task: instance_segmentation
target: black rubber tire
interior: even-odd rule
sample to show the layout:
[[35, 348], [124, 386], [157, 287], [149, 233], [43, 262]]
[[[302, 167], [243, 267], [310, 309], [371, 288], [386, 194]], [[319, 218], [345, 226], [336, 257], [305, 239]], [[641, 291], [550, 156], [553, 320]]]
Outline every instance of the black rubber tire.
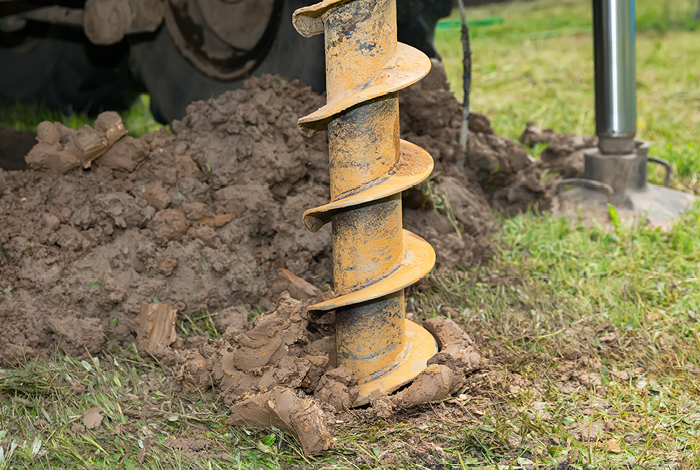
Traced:
[[[197, 70], [180, 54], [165, 26], [161, 26], [157, 33], [141, 37], [132, 43], [130, 57], [132, 74], [140, 80], [151, 95], [151, 110], [156, 120], [163, 124], [185, 116], [187, 105], [193, 101], [209, 99], [231, 89], [239, 88], [248, 77], [226, 82], [209, 78]], [[295, 30], [290, 20], [295, 9], [314, 3], [312, 0], [286, 0], [281, 25], [270, 51], [251, 75], [259, 76], [268, 73], [277, 74], [290, 80], [299, 79], [317, 91], [325, 90], [324, 36], [320, 35], [305, 39]], [[397, 5], [398, 36], [401, 41], [418, 48], [431, 57], [439, 57], [433, 46], [434, 29], [438, 19], [450, 14], [452, 0], [398, 0]]]
[[82, 31], [30, 22], [24, 29], [16, 33], [0, 33], [0, 88], [0, 100], [4, 101], [43, 104], [54, 110], [63, 112], [82, 111], [95, 114], [103, 110], [119, 110], [128, 108], [139, 94], [138, 85], [131, 75], [128, 66], [128, 47], [126, 43], [106, 47], [92, 45]]
[[[152, 37], [145, 36], [132, 43], [130, 55], [132, 74], [144, 84], [151, 96], [151, 110], [156, 120], [163, 123], [184, 117], [187, 105], [195, 100], [205, 100], [218, 95], [228, 90], [239, 88], [248, 77], [232, 81], [220, 81], [207, 77], [197, 70], [180, 54], [164, 25]], [[298, 34], [291, 23], [292, 14], [295, 9], [313, 3], [307, 0], [290, 0], [285, 2], [283, 17], [288, 20], [281, 22], [279, 30], [270, 51], [257, 68], [253, 70], [252, 75], [277, 74], [289, 80], [298, 79], [318, 91], [325, 90], [325, 69], [323, 36], [305, 38]]]

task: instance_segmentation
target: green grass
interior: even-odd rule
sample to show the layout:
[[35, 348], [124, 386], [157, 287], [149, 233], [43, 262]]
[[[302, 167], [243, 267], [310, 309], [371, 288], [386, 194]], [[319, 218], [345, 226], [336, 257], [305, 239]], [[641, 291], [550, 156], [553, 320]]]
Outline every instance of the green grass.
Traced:
[[[168, 389], [170, 372], [144, 360], [134, 350], [125, 350], [116, 355], [80, 361], [61, 354], [39, 364], [30, 362], [12, 371], [0, 371], [0, 443], [15, 444], [13, 455], [0, 453], [0, 469], [45, 468], [112, 468], [131, 469], [146, 468], [161, 469], [184, 468], [277, 468], [295, 458], [305, 461], [299, 447], [292, 439], [278, 431], [255, 432], [225, 426], [226, 408], [217, 403], [216, 394], [180, 395]], [[206, 447], [196, 459], [185, 452], [179, 452], [169, 438], [178, 439], [192, 438], [206, 440]], [[81, 425], [83, 412], [92, 407], [101, 407], [105, 418], [97, 429], [75, 429], [75, 425]], [[145, 445], [148, 449], [143, 456], [138, 457]]]
[[[78, 111], [66, 114], [53, 111], [42, 105], [15, 103], [0, 103], [0, 125], [8, 126], [17, 130], [25, 131], [29, 130], [35, 131], [38, 124], [45, 120], [59, 122], [71, 128], [78, 129], [86, 125], [94, 126], [94, 117], [83, 111]], [[150, 111], [149, 105], [150, 97], [145, 94], [140, 96], [129, 109], [121, 114], [125, 127], [131, 136], [137, 137], [164, 127], [155, 121]]]
[[[591, 2], [586, 0], [542, 0], [535, 2], [518, 2], [467, 9], [469, 18], [502, 17], [504, 23], [490, 26], [476, 26], [471, 29], [473, 59], [472, 110], [486, 114], [490, 118], [497, 133], [514, 138], [519, 136], [527, 121], [534, 121], [539, 127], [554, 129], [564, 133], [594, 134], [594, 109], [591, 19]], [[670, 161], [674, 166], [673, 184], [675, 188], [698, 190], [695, 174], [700, 164], [700, 149], [698, 142], [700, 131], [700, 69], [696, 66], [700, 56], [700, 24], [690, 21], [698, 2], [686, 0], [679, 1], [639, 0], [637, 4], [637, 40], [638, 136], [652, 143], [652, 154]], [[443, 57], [447, 73], [456, 96], [462, 100], [460, 29], [437, 30], [436, 47]], [[654, 169], [655, 182], [661, 182], [661, 169]], [[457, 19], [458, 11], [451, 16]]]
[[[564, 442], [579, 450], [586, 468], [700, 468], [699, 396], [700, 330], [697, 313], [700, 306], [700, 211], [697, 207], [667, 232], [638, 227], [609, 233], [601, 228], [573, 227], [563, 220], [526, 214], [506, 221], [498, 240], [507, 246], [490, 266], [450, 278], [433, 278], [432, 292], [412, 296], [413, 309], [435, 315], [446, 312], [464, 321], [467, 330], [478, 336], [493, 363], [490, 384], [492, 401], [499, 402], [492, 416], [484, 415], [485, 432], [468, 430], [489, 443], [475, 449], [484, 461], [534, 452], [548, 465], [554, 464], [548, 456]], [[578, 368], [601, 381], [595, 387], [564, 393], [556, 384], [563, 374], [557, 370], [567, 350], [579, 351]], [[614, 427], [594, 443], [581, 443], [572, 434], [572, 427], [588, 422], [614, 423]], [[619, 455], [597, 445], [611, 439], [621, 445]], [[507, 380], [517, 374], [525, 381], [521, 389], [513, 390]], [[520, 449], [507, 445], [507, 438], [523, 434]], [[624, 438], [638, 432], [642, 436], [637, 442], [627, 443]], [[591, 403], [603, 401], [606, 407], [592, 410]], [[617, 371], [632, 371], [627, 378], [616, 377]], [[534, 407], [548, 411], [544, 417], [532, 411]]]
[[[245, 430], [224, 425], [228, 412], [214, 392], [189, 396], [170, 389], [172, 371], [143, 358], [130, 349], [79, 362], [57, 350], [53, 357], [0, 373], [0, 470], [12, 468], [350, 468], [553, 469], [569, 455], [575, 469], [700, 469], [700, 208], [695, 208], [667, 232], [640, 227], [604, 231], [601, 227], [574, 226], [546, 215], [528, 214], [505, 220], [496, 240], [503, 248], [490, 264], [447, 276], [430, 275], [428, 292], [411, 291], [407, 308], [419, 318], [445, 315], [464, 325], [488, 362], [454, 398], [381, 420], [357, 412], [336, 423], [336, 446], [332, 451], [305, 458], [295, 440], [276, 430]], [[539, 0], [468, 9], [470, 18], [503, 17], [503, 24], [472, 27], [474, 59], [473, 110], [489, 115], [497, 132], [516, 138], [528, 120], [569, 133], [593, 133], [593, 98], [589, 0]], [[697, 60], [700, 56], [700, 30], [688, 20], [696, 2], [638, 0], [638, 30], [639, 136], [653, 142], [653, 153], [675, 163], [674, 186], [696, 191], [700, 156], [696, 142], [700, 124], [700, 90]], [[459, 30], [439, 30], [437, 41], [457, 95], [461, 87]], [[48, 116], [43, 110], [1, 107], [0, 122], [29, 129]], [[125, 124], [136, 135], [151, 128], [144, 99], [125, 116]], [[72, 433], [87, 407], [102, 406], [106, 418], [98, 429]], [[182, 321], [180, 332], [214, 335], [209, 314]], [[200, 452], [179, 451], [168, 438], [205, 438], [209, 446]], [[51, 117], [78, 127], [88, 121], [84, 114]], [[600, 426], [600, 433], [590, 441], [583, 440], [580, 429]], [[147, 438], [152, 442], [141, 463], [138, 457]], [[86, 387], [81, 393], [70, 392], [75, 383]]]

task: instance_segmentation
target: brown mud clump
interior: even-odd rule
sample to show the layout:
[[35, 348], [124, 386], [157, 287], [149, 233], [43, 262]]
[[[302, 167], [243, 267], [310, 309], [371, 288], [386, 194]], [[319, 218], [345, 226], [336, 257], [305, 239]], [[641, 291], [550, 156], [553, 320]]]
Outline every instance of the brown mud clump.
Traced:
[[[86, 169], [91, 167], [91, 162], [106, 153], [114, 144], [125, 136], [127, 132], [119, 115], [113, 112], [106, 112], [99, 115], [95, 123], [94, 129], [86, 125], [81, 130], [75, 130], [58, 123], [44, 122], [40, 123], [37, 129], [37, 144], [28, 153], [26, 159], [27, 164], [31, 169], [64, 174], [79, 167]], [[120, 141], [120, 146], [112, 150], [104, 161], [110, 161], [115, 159], [123, 146]], [[147, 157], [144, 151], [143, 158]]]
[[552, 171], [557, 173], [564, 178], [573, 178], [582, 177], [584, 173], [584, 151], [593, 147], [597, 144], [595, 136], [562, 135], [556, 137], [551, 140], [543, 151], [541, 157], [542, 162]]
[[596, 136], [563, 135], [550, 129], [544, 130], [538, 127], [532, 122], [528, 122], [525, 129], [520, 137], [520, 141], [529, 148], [539, 144], [547, 144], [541, 155], [541, 166], [559, 175], [563, 178], [575, 178], [583, 176], [584, 166], [584, 150], [594, 147], [596, 143]]
[[[326, 336], [321, 333], [315, 319], [309, 318], [307, 308], [309, 303], [296, 300], [284, 292], [277, 308], [272, 312], [255, 317], [239, 327], [229, 327], [220, 339], [211, 339], [200, 337], [188, 338], [182, 343], [153, 350], [153, 355], [174, 368], [176, 380], [185, 392], [201, 392], [214, 387], [223, 403], [230, 407], [229, 424], [263, 426], [272, 425], [297, 436], [305, 452], [311, 453], [330, 448], [335, 413], [346, 412], [358, 397], [357, 379], [351, 370], [343, 366], [337, 367], [329, 350], [335, 350], [334, 332]], [[449, 397], [464, 385], [468, 376], [480, 367], [480, 358], [471, 339], [456, 323], [443, 318], [425, 320], [424, 325], [436, 338], [440, 351], [428, 361], [428, 368], [407, 388], [392, 396], [380, 399], [373, 407], [384, 405], [383, 416], [388, 417], [396, 410], [409, 408]], [[333, 294], [329, 292], [310, 301], [323, 300]]]
[[[330, 226], [311, 234], [300, 221], [304, 210], [329, 200], [327, 143], [324, 133], [305, 139], [295, 126], [298, 118], [323, 105], [324, 98], [297, 82], [288, 83], [271, 76], [249, 80], [245, 87], [207, 101], [190, 104], [186, 118], [172, 123], [173, 135], [161, 130], [136, 139], [125, 135], [121, 120], [113, 112], [99, 115], [95, 130], [87, 127], [77, 131], [47, 121], [39, 126], [36, 146], [28, 153], [29, 170], [0, 172], [0, 323], [0, 364], [15, 363], [19, 357], [34, 357], [52, 350], [57, 343], [66, 345], [78, 355], [134, 341], [142, 304], [158, 299], [168, 301], [180, 319], [206, 312], [222, 314], [217, 323], [223, 331], [233, 308], [270, 310], [283, 290], [308, 299], [332, 281]], [[437, 269], [449, 271], [489, 260], [495, 251], [488, 238], [498, 227], [489, 204], [493, 192], [479, 185], [478, 171], [455, 169], [461, 151], [458, 142], [460, 108], [447, 86], [442, 68], [436, 66], [425, 85], [419, 84], [401, 92], [402, 136], [429, 150], [437, 161], [431, 180], [403, 195], [405, 227], [430, 241], [437, 252]], [[489, 133], [485, 118], [474, 115], [470, 145], [481, 150], [467, 161], [498, 160], [501, 168], [522, 168], [522, 147]], [[68, 323], [92, 334], [75, 341]], [[488, 178], [489, 184], [507, 184], [510, 179]], [[517, 163], [507, 164], [509, 148]]]
[[[322, 106], [325, 98], [298, 83], [269, 76], [249, 80], [243, 88], [189, 106], [184, 120], [172, 122], [172, 135], [163, 130], [135, 139], [127, 135], [115, 113], [100, 114], [94, 130], [88, 127], [75, 131], [47, 121], [39, 126], [36, 146], [28, 153], [26, 171], [0, 171], [0, 358], [0, 366], [43, 355], [59, 347], [78, 357], [136, 342], [140, 350], [172, 366], [184, 392], [216, 387], [231, 412], [231, 421], [276, 426], [298, 435], [307, 453], [328, 447], [333, 414], [350, 408], [357, 396], [357, 380], [347, 369], [335, 366], [334, 313], [317, 318], [307, 317], [307, 302], [332, 297], [331, 227], [312, 234], [300, 223], [304, 210], [326, 203], [329, 198], [328, 148], [324, 132], [307, 139], [297, 130], [297, 119]], [[435, 158], [435, 170], [428, 181], [402, 195], [406, 228], [427, 239], [436, 249], [438, 270], [448, 272], [490, 260], [495, 250], [488, 238], [499, 228], [491, 207], [513, 214], [535, 204], [546, 208], [553, 183], [540, 181], [541, 169], [517, 142], [495, 135], [486, 117], [475, 113], [469, 119], [469, 146], [465, 155], [458, 143], [461, 109], [449, 89], [441, 66], [436, 66], [427, 78], [400, 93], [402, 137], [428, 150]], [[448, 320], [430, 320], [424, 325], [435, 335], [441, 349], [414, 383], [394, 396], [373, 404], [382, 414], [443, 398], [457, 391], [480, 361], [473, 345], [459, 327]], [[202, 315], [211, 317], [222, 338], [182, 337], [175, 324]], [[456, 168], [457, 161], [467, 162], [464, 171]], [[253, 311], [267, 312], [248, 320]]]
[[172, 308], [168, 302], [160, 302], [149, 304], [145, 303], [142, 305], [141, 312], [138, 318], [137, 337], [137, 346], [140, 351], [144, 351], [150, 353], [156, 353], [162, 349], [170, 346], [178, 340], [183, 341], [177, 334], [175, 328], [177, 310]]

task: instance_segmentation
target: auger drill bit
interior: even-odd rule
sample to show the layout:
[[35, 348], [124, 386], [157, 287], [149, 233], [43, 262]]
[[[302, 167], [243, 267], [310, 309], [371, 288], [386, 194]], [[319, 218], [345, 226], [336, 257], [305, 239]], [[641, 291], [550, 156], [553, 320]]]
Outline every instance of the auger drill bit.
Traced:
[[328, 129], [331, 203], [304, 212], [303, 220], [306, 227], [314, 232], [330, 221], [332, 226], [335, 298], [312, 306], [310, 311], [336, 310], [336, 341], [337, 363], [352, 369], [358, 378], [360, 393], [353, 406], [360, 406], [381, 395], [390, 393], [413, 380], [426, 366], [426, 361], [438, 351], [434, 338], [420, 326], [404, 319], [404, 288], [416, 282], [431, 270], [435, 262], [435, 253], [427, 242], [402, 228], [401, 192], [417, 184], [430, 175], [434, 161], [426, 151], [399, 138], [398, 91], [423, 78], [431, 68], [430, 60], [421, 52], [397, 41], [396, 0], [328, 0], [295, 11], [293, 19], [297, 31], [305, 37], [325, 33], [327, 105], [298, 121], [299, 128], [307, 137], [322, 129]]

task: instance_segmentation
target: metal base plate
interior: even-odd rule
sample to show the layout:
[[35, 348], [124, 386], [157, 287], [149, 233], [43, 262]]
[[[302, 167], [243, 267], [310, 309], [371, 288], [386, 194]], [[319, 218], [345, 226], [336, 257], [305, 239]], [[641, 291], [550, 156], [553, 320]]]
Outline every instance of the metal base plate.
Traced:
[[[616, 202], [615, 206], [622, 223], [628, 226], [632, 226], [645, 216], [647, 226], [665, 229], [670, 227], [676, 218], [689, 209], [698, 198], [694, 196], [664, 187], [648, 184], [642, 190], [627, 190], [621, 201]], [[573, 223], [581, 222], [585, 223], [595, 221], [606, 227], [612, 226], [605, 194], [600, 191], [579, 187], [562, 193], [554, 202], [553, 213], [557, 216], [563, 216]]]
[[426, 330], [419, 325], [409, 320], [405, 320], [406, 349], [403, 360], [394, 368], [383, 376], [359, 385], [359, 395], [352, 407], [365, 405], [377, 398], [391, 393], [414, 380], [426, 367], [426, 361], [438, 352], [437, 344], [433, 336]]

